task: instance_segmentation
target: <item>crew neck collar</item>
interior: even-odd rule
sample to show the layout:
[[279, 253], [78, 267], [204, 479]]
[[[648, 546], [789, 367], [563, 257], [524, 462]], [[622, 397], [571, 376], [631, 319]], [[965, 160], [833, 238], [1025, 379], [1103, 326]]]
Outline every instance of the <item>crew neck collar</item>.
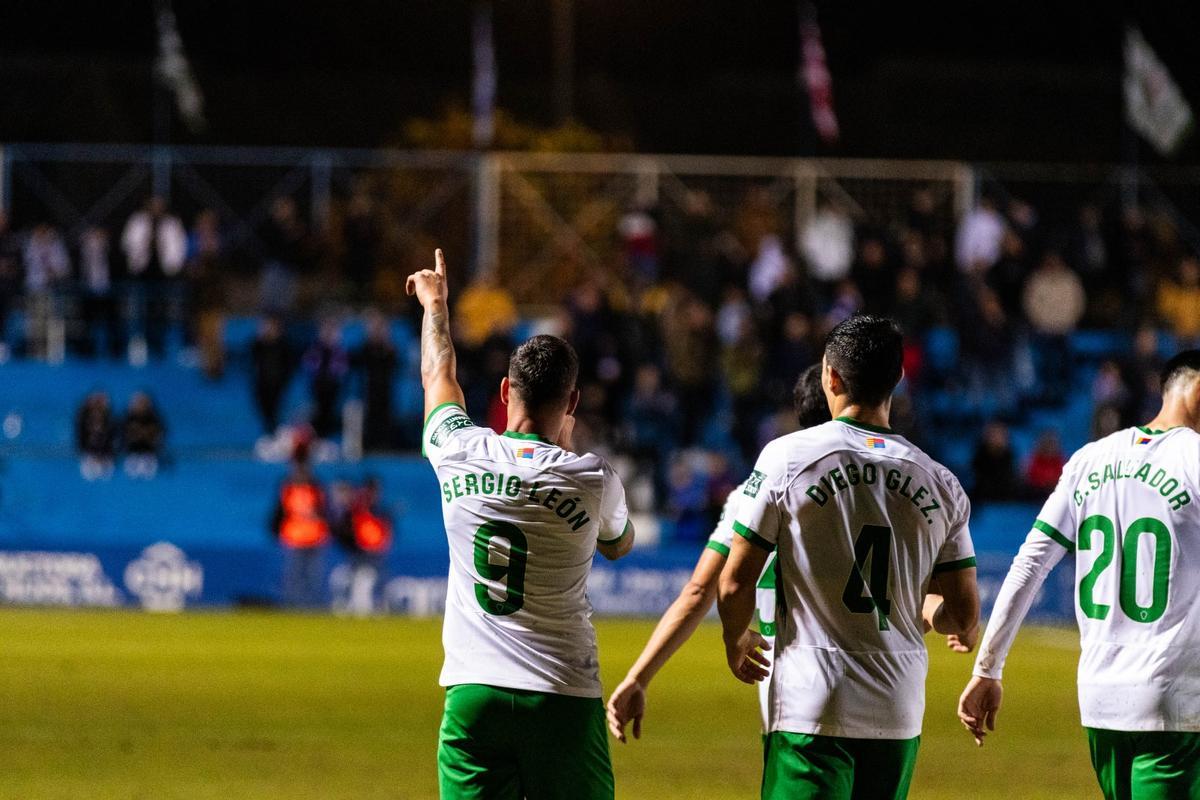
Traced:
[[505, 437], [527, 441], [535, 441], [551, 445], [556, 445], [553, 441], [539, 434], [533, 433], [526, 433], [509, 430], [501, 434]]
[[874, 425], [860, 421], [852, 417], [846, 416], [839, 416], [835, 420], [845, 424], [865, 430], [870, 432], [888, 434], [895, 433], [889, 428]]

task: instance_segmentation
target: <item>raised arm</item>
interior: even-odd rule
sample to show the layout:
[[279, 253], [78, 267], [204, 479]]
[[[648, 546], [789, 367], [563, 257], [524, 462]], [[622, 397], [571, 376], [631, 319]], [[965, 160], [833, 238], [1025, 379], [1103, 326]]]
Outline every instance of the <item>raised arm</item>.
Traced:
[[690, 579], [658, 623], [642, 652], [621, 683], [614, 691], [607, 705], [607, 715], [610, 732], [621, 742], [626, 742], [625, 727], [632, 720], [634, 738], [640, 738], [642, 720], [645, 708], [645, 690], [657, 673], [695, 631], [712, 606], [716, 598], [718, 581], [725, 558], [720, 552], [705, 548]]
[[446, 266], [442, 250], [435, 251], [435, 268], [420, 270], [407, 277], [406, 292], [411, 296], [416, 296], [424, 310], [421, 331], [421, 373], [425, 399], [424, 408], [426, 418], [441, 405], [448, 403], [465, 404], [464, 395], [456, 377], [456, 359], [450, 331]]

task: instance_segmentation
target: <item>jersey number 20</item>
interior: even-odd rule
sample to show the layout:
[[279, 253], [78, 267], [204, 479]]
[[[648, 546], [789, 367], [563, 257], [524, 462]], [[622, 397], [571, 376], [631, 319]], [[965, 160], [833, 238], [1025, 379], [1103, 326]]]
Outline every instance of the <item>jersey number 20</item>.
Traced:
[[[1171, 532], [1162, 521], [1151, 517], [1143, 517], [1132, 522], [1125, 533], [1121, 547], [1121, 568], [1118, 582], [1120, 607], [1126, 616], [1136, 622], [1151, 623], [1161, 618], [1167, 606], [1172, 548]], [[1101, 575], [1111, 564], [1116, 553], [1118, 537], [1114, 521], [1105, 515], [1093, 515], [1084, 520], [1080, 526], [1077, 537], [1079, 550], [1093, 549], [1093, 533], [1099, 533], [1102, 537], [1101, 550], [1088, 573], [1079, 581], [1079, 607], [1088, 618], [1104, 620], [1110, 611], [1110, 605], [1096, 602], [1094, 598], [1095, 585]], [[1151, 602], [1148, 606], [1139, 605], [1136, 597], [1137, 567], [1140, 538], [1144, 535], [1151, 535], [1154, 541], [1154, 557]]]
[[[474, 585], [476, 600], [486, 613], [499, 616], [510, 615], [522, 608], [524, 601], [524, 585], [528, 554], [526, 537], [522, 531], [514, 525], [501, 521], [491, 521], [480, 526], [474, 535], [474, 562], [477, 573], [485, 580], [498, 581], [507, 578], [504, 600], [497, 600], [492, 597], [488, 586], [478, 582]], [[508, 541], [507, 564], [492, 563], [490, 556], [493, 540], [497, 537]]]
[[[887, 527], [875, 525], [864, 525], [854, 545], [854, 561], [842, 597], [844, 605], [853, 613], [878, 613], [879, 631], [889, 630], [888, 616], [890, 612], [890, 602], [888, 592], [892, 530]], [[864, 578], [868, 556], [871, 560], [869, 576]], [[869, 590], [864, 596], [864, 588]]]

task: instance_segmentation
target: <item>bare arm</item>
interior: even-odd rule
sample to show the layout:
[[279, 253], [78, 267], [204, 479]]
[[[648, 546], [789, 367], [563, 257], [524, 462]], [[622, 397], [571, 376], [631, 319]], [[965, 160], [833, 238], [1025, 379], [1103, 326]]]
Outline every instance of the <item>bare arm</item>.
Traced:
[[769, 661], [759, 650], [770, 648], [762, 637], [749, 629], [755, 608], [755, 589], [769, 553], [740, 536], [735, 536], [732, 543], [730, 555], [719, 581], [718, 610], [721, 618], [728, 665], [736, 678], [748, 683], [754, 683], [767, 677]]
[[624, 532], [618, 539], [607, 542], [597, 541], [597, 552], [610, 561], [616, 560], [626, 555], [632, 550], [635, 539], [635, 533], [632, 522], [627, 522]]
[[626, 742], [625, 725], [632, 721], [634, 738], [640, 738], [642, 720], [645, 708], [645, 689], [657, 673], [690, 637], [711, 608], [716, 598], [718, 581], [725, 558], [719, 552], [705, 548], [690, 579], [658, 623], [640, 655], [623, 680], [614, 691], [607, 705], [607, 714], [610, 731], [619, 741]]
[[421, 331], [421, 374], [425, 397], [424, 409], [426, 418], [439, 406], [449, 402], [464, 405], [464, 396], [456, 378], [456, 359], [450, 331], [446, 267], [443, 252], [439, 248], [435, 252], [435, 270], [419, 270], [406, 280], [406, 290], [409, 295], [415, 295], [424, 309]]
[[967, 635], [975, 631], [979, 623], [980, 605], [976, 577], [977, 570], [974, 566], [941, 573], [937, 579], [937, 585], [941, 592], [940, 603], [937, 595], [928, 594], [923, 615], [934, 630], [945, 635]]

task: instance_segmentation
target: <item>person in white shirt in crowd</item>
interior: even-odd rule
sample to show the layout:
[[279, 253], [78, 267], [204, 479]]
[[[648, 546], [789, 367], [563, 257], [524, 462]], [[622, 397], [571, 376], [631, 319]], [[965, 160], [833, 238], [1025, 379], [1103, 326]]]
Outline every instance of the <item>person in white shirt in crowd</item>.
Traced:
[[986, 194], [981, 196], [976, 207], [964, 216], [958, 229], [955, 242], [955, 260], [958, 267], [963, 273], [986, 273], [1001, 257], [1001, 246], [1007, 226], [1004, 219], [997, 209], [995, 199]]
[[187, 253], [187, 232], [181, 220], [169, 212], [164, 198], [156, 195], [149, 198], [144, 207], [130, 216], [122, 233], [121, 244], [126, 260], [129, 275], [136, 282], [137, 290], [133, 311], [140, 322], [141, 334], [151, 353], [159, 354], [163, 351], [168, 314], [168, 296], [182, 271]]

